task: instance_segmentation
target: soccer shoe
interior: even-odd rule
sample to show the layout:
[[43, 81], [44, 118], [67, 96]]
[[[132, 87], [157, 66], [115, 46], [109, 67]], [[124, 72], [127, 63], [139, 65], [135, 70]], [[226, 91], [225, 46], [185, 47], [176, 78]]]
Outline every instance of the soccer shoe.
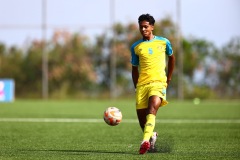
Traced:
[[150, 139], [150, 147], [149, 152], [155, 152], [156, 150], [155, 145], [158, 135], [158, 133], [157, 132], [153, 132], [153, 134]]
[[139, 154], [144, 154], [149, 150], [150, 146], [150, 142], [148, 141], [143, 141], [141, 144], [139, 152]]

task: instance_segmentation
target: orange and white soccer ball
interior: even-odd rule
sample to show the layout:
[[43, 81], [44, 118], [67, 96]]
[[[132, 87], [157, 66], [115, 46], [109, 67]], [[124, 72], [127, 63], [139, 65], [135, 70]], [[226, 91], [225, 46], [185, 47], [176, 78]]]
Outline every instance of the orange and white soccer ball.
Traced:
[[109, 125], [111, 126], [115, 126], [119, 124], [122, 120], [122, 113], [118, 108], [114, 107], [108, 107], [104, 112], [104, 113], [103, 117], [105, 122]]

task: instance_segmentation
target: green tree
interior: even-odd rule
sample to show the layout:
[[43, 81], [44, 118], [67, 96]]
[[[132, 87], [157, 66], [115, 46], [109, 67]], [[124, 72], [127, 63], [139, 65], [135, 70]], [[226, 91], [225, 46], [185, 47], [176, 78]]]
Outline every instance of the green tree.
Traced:
[[[232, 38], [229, 43], [228, 43], [224, 46], [223, 47], [218, 57], [219, 67], [219, 73], [221, 81], [220, 80], [219, 94], [222, 98], [222, 96], [226, 96], [234, 98], [239, 98], [240, 94], [240, 83], [239, 85], [240, 75], [239, 65], [240, 59], [240, 37], [234, 37], [236, 38]], [[228, 95], [223, 95], [226, 94]]]
[[[77, 34], [73, 35], [69, 35], [68, 37], [64, 37], [63, 44], [59, 43], [59, 38], [63, 37], [54, 37], [51, 43], [51, 48], [48, 52], [49, 56], [49, 84], [50, 92], [54, 97], [65, 96], [69, 95], [72, 96], [78, 94], [78, 95], [82, 93], [87, 93], [87, 91], [91, 91], [96, 82], [97, 76], [93, 66], [92, 54], [90, 50], [89, 44], [86, 44], [87, 38], [80, 35]], [[65, 32], [57, 34], [63, 35], [61, 34], [66, 34]]]
[[[42, 64], [43, 44], [47, 45], [45, 50], [48, 55], [48, 67], [49, 93], [50, 97], [60, 98], [75, 97], [104, 96], [109, 95], [111, 60], [111, 55], [114, 53], [116, 60], [116, 90], [119, 96], [126, 96], [133, 95], [133, 86], [131, 78], [131, 68], [130, 59], [131, 57], [130, 48], [133, 43], [141, 38], [137, 23], [132, 23], [125, 25], [116, 22], [111, 29], [96, 37], [96, 42], [91, 44], [87, 36], [79, 34], [71, 34], [65, 31], [57, 31], [49, 42], [33, 41], [26, 50], [14, 46], [7, 48], [4, 44], [0, 44], [0, 78], [12, 78], [15, 80], [17, 97], [41, 97], [42, 87]], [[213, 43], [203, 39], [181, 37], [183, 54], [183, 71], [185, 82], [184, 86], [186, 98], [192, 98], [197, 95], [204, 98], [213, 97], [239, 97], [240, 91], [240, 87], [238, 82], [240, 78], [239, 64], [240, 58], [240, 37], [234, 38], [221, 49], [216, 48]], [[179, 51], [177, 47], [176, 30], [176, 26], [169, 16], [157, 22], [156, 20], [154, 34], [168, 38], [171, 42], [177, 61], [179, 56]], [[212, 73], [208, 70], [212, 64], [216, 64], [216, 70], [214, 71], [218, 76], [219, 82], [215, 88], [209, 87], [206, 83], [201, 86], [193, 84], [192, 79], [193, 73], [200, 64], [206, 69], [206, 80]], [[177, 62], [172, 81], [169, 89], [170, 97], [176, 96], [177, 90], [177, 76], [178, 68]]]
[[24, 55], [22, 50], [18, 48], [13, 46], [8, 49], [4, 46], [6, 45], [1, 44], [0, 47], [0, 77], [3, 78], [9, 78], [14, 79], [15, 83], [16, 92], [18, 93], [22, 93], [24, 89], [24, 86], [20, 84], [23, 82], [25, 76], [22, 71], [22, 69], [23, 59]]

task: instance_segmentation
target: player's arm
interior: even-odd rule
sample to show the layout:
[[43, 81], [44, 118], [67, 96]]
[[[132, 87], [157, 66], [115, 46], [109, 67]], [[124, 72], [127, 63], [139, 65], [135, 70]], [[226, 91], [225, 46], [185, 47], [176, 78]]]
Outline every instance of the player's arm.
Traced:
[[175, 57], [172, 53], [172, 55], [168, 56], [168, 64], [167, 79], [167, 83], [169, 86], [169, 84], [171, 80], [172, 74], [174, 69], [175, 63]]
[[139, 76], [138, 66], [132, 66], [132, 78], [135, 89], [136, 88]]
[[138, 67], [139, 65], [139, 58], [135, 53], [134, 48], [134, 44], [131, 48], [131, 57], [132, 71], [132, 79], [135, 89], [137, 86], [139, 75]]
[[167, 79], [167, 85], [169, 85], [172, 77], [173, 69], [174, 71], [175, 61], [175, 55], [174, 57], [173, 52], [171, 44], [169, 40], [167, 38], [166, 41], [166, 53], [168, 56], [168, 64]]

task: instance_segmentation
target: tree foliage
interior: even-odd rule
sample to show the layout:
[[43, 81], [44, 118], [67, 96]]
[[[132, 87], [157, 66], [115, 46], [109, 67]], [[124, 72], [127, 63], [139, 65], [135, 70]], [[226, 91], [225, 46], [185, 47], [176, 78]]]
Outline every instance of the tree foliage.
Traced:
[[[40, 41], [33, 41], [27, 49], [14, 47], [7, 48], [4, 44], [0, 44], [0, 78], [11, 78], [15, 80], [16, 86], [16, 97], [41, 97], [42, 87], [42, 77], [43, 73], [42, 64], [43, 62], [42, 57], [43, 53], [47, 53], [48, 57], [48, 74], [49, 92], [50, 98], [84, 97], [101, 96], [108, 95], [109, 91], [110, 83], [111, 62], [113, 53], [115, 55], [116, 63], [116, 90], [119, 96], [123, 96], [134, 95], [133, 86], [131, 78], [130, 47], [133, 43], [141, 38], [136, 22], [125, 25], [116, 22], [111, 29], [96, 37], [96, 41], [93, 45], [87, 36], [79, 34], [72, 34], [66, 31], [56, 31], [50, 40], [46, 42]], [[201, 98], [218, 97], [239, 97], [240, 93], [240, 86], [238, 82], [240, 78], [239, 64], [240, 58], [240, 37], [234, 38], [222, 48], [218, 49], [212, 43], [202, 39], [182, 37], [183, 63], [183, 71], [185, 82], [185, 98], [193, 98], [197, 96]], [[168, 38], [171, 41], [175, 56], [178, 60], [179, 49], [177, 46], [177, 35], [176, 26], [169, 16], [159, 21], [155, 23], [154, 34]], [[174, 72], [170, 96], [177, 97], [177, 83], [178, 61]], [[193, 83], [194, 76], [199, 66], [203, 67], [205, 75], [202, 83]], [[217, 78], [216, 84], [210, 83], [213, 78]]]

